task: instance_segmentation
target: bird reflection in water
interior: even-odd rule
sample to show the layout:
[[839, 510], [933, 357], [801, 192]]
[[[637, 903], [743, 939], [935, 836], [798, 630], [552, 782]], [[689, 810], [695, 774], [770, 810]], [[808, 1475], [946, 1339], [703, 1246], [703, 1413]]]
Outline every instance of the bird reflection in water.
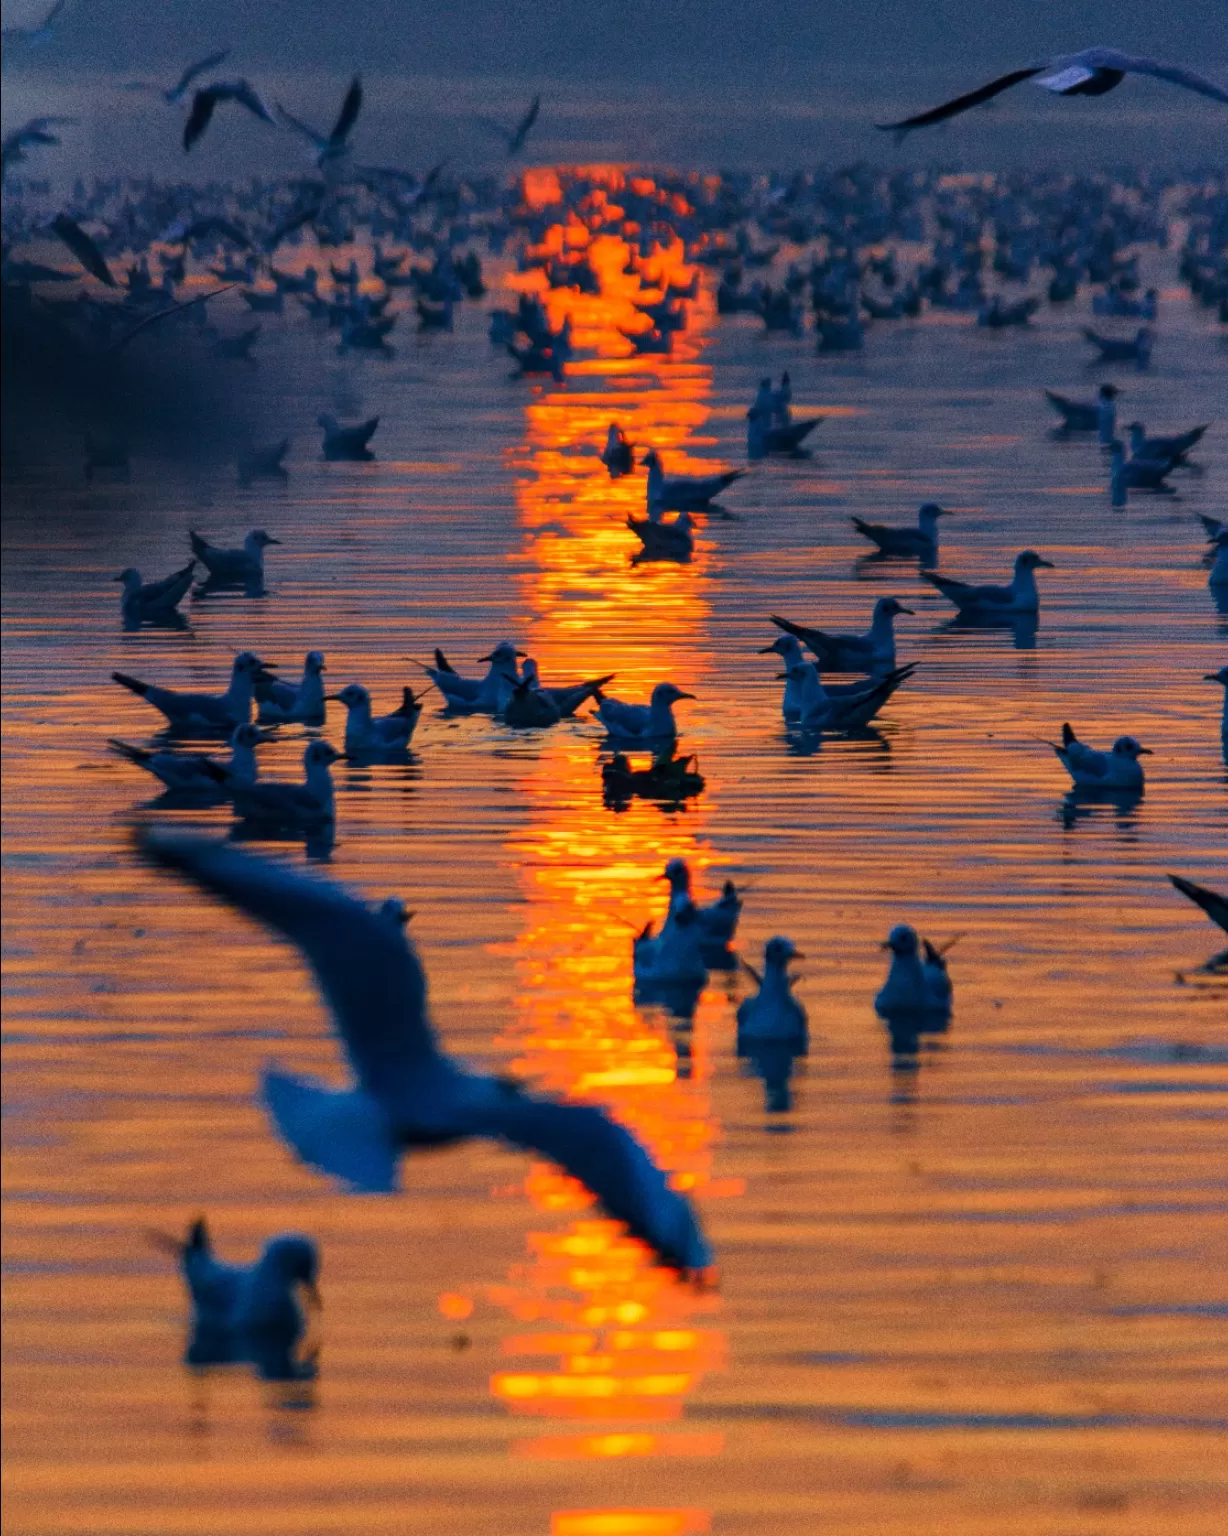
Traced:
[[1110, 790], [1079, 787], [1071, 790], [1063, 797], [1057, 810], [1057, 818], [1065, 829], [1072, 830], [1084, 822], [1101, 820], [1111, 815], [1116, 831], [1133, 837], [1138, 831], [1138, 818], [1136, 813], [1144, 798], [1142, 791]]

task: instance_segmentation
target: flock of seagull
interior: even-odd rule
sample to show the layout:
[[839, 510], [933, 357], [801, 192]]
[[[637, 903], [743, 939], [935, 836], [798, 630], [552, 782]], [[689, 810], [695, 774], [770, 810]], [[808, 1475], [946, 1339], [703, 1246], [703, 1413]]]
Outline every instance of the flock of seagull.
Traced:
[[[714, 1260], [695, 1211], [635, 1137], [598, 1107], [537, 1095], [509, 1078], [478, 1074], [445, 1053], [430, 1021], [426, 978], [398, 897], [374, 907], [331, 882], [220, 841], [145, 823], [133, 833], [135, 852], [154, 870], [193, 884], [294, 944], [313, 973], [353, 1078], [344, 1090], [269, 1067], [260, 1094], [274, 1128], [301, 1161], [353, 1191], [393, 1191], [405, 1151], [487, 1136], [553, 1159], [582, 1183], [666, 1265], [702, 1281]], [[165, 806], [229, 803], [245, 836], [303, 833], [309, 851], [328, 852], [337, 815], [331, 768], [340, 760], [403, 761], [424, 713], [426, 694], [405, 686], [399, 706], [379, 715], [367, 687], [353, 681], [330, 693], [324, 653], [312, 649], [297, 683], [278, 678], [276, 666], [249, 649], [238, 654], [222, 692], [198, 694], [115, 671], [114, 682], [160, 713], [167, 731], [154, 747], [113, 738], [110, 750], [163, 785]], [[532, 658], [505, 639], [480, 658], [483, 674], [461, 672], [440, 648], [419, 666], [449, 713], [494, 715], [512, 729], [551, 729], [589, 706], [610, 750], [601, 770], [607, 804], [639, 794], [676, 803], [704, 787], [694, 755], [679, 754], [676, 707], [694, 697], [666, 678], [642, 701], [612, 695], [613, 674], [546, 684]], [[807, 1049], [807, 1012], [793, 990], [798, 948], [784, 935], [768, 940], [760, 968], [738, 958], [733, 948], [746, 894], [730, 880], [713, 901], [698, 900], [687, 863], [672, 859], [661, 875], [670, 888], [663, 916], [637, 925], [631, 944], [635, 994], [686, 1012], [714, 968], [743, 966], [756, 988], [737, 1008], [738, 1053], [757, 1062], [773, 1111], [789, 1107], [789, 1063]], [[153, 1235], [178, 1260], [195, 1307], [189, 1361], [250, 1360], [268, 1377], [312, 1375], [298, 1291], [318, 1302], [319, 1251], [310, 1237], [282, 1233], [245, 1269], [219, 1261], [203, 1218], [182, 1238]], [[918, 666], [898, 664], [895, 619], [912, 611], [888, 595], [877, 600], [865, 631], [842, 633], [770, 614], [779, 634], [761, 649], [780, 667], [781, 711], [789, 731], [814, 734], [864, 731]], [[197, 146], [219, 106], [232, 105], [308, 140], [321, 182], [279, 218], [265, 250], [345, 216], [347, 185], [407, 184], [401, 214], [417, 217], [439, 189], [438, 169], [425, 178], [353, 164], [349, 142], [362, 106], [362, 84], [353, 79], [328, 134], [264, 100], [245, 78], [204, 80], [229, 56], [225, 49], [193, 64], [168, 88], [133, 83], [186, 110], [184, 150]], [[769, 267], [775, 251], [758, 251], [731, 199], [704, 230], [687, 232], [692, 260], [721, 269], [722, 308], [795, 321], [794, 294], [811, 287], [822, 350], [838, 350], [871, 319], [907, 316], [914, 298], [877, 300], [864, 284], [873, 275], [887, 293], [897, 281], [884, 257], [860, 259], [832, 239], [824, 256], [743, 304], [742, 267]], [[909, 526], [852, 520], [877, 559], [914, 562], [966, 626], [1035, 625], [1041, 601], [1036, 573], [1053, 564], [1031, 548], [1017, 553], [1008, 582], [975, 585], [938, 570], [941, 506], [927, 501]], [[689, 559], [697, 525], [748, 471], [669, 475], [655, 447], [643, 453], [614, 421], [600, 455], [612, 479], [646, 470], [644, 516], [626, 520], [641, 559]], [[191, 560], [166, 578], [147, 582], [134, 566], [120, 573], [122, 621], [127, 628], [174, 623], [203, 566], [205, 585], [264, 591], [266, 551], [281, 541], [258, 528], [232, 548], [190, 532]], [[1157, 437], [1132, 422], [1129, 453], [1116, 431], [1117, 388], [1107, 383], [1090, 402], [1046, 392], [1066, 434], [1094, 433], [1107, 453], [1113, 504], [1135, 491], [1164, 492], [1208, 427]], [[1137, 72], [1228, 102], [1228, 91], [1190, 71], [1098, 48], [1040, 62], [887, 128], [898, 134], [947, 120], [1027, 78], [1058, 94], [1100, 95]], [[902, 922], [884, 938], [887, 972], [874, 1004], [899, 1048], [949, 1024], [955, 994], [945, 951]], [[975, 308], [987, 326], [1025, 324], [1034, 307], [985, 300], [965, 227], [947, 225], [940, 253], [915, 279], [915, 301]], [[1143, 745], [1127, 734], [1102, 751], [1064, 725], [1053, 749], [1076, 791], [1136, 798], [1144, 790]], [[763, 379], [747, 412], [747, 460], [800, 455], [822, 418], [793, 419], [790, 376]], [[1119, 315], [1142, 303], [1113, 239], [1093, 251], [1077, 221], [1050, 254], [1056, 282], [1104, 281]], [[543, 306], [522, 300], [517, 312], [491, 317], [524, 373], [563, 378], [571, 337], [551, 330]], [[322, 728], [332, 702], [346, 710], [343, 750], [314, 735], [305, 744], [301, 783], [261, 778], [258, 749], [281, 727]], [[98, 281], [115, 286], [107, 255], [76, 218], [61, 213], [50, 229]], [[351, 425], [321, 414], [323, 457], [367, 459], [379, 418]], [[378, 306], [359, 300], [357, 270], [332, 276], [348, 307], [349, 345], [383, 340]], [[669, 337], [685, 325], [684, 292], [665, 293], [635, 349], [669, 351]], [[1228, 267], [1207, 244], [1187, 251], [1191, 285], [1223, 304]], [[55, 136], [64, 119], [40, 117], [4, 139], [5, 173]], [[1154, 336], [1146, 326], [1130, 341], [1088, 333], [1105, 360], [1146, 368]], [[787, 234], [803, 216], [801, 191], [778, 184], [756, 210]], [[285, 442], [249, 452], [239, 463], [240, 483], [284, 476]], [[1212, 591], [1228, 593], [1228, 524], [1206, 518]], [[1228, 930], [1228, 898], [1174, 875], [1173, 885]], [[484, 123], [518, 155], [542, 108], [538, 96], [518, 124]], [[230, 229], [214, 210], [184, 224], [182, 249]], [[1032, 223], [1018, 219], [1002, 260], [1034, 263]], [[551, 285], [594, 281], [579, 259], [550, 272]], [[843, 198], [864, 216], [872, 201], [850, 172]], [[6, 254], [6, 285], [53, 280], [19, 268]], [[1208, 677], [1225, 688], [1223, 747], [1228, 761], [1228, 665]], [[446, 277], [467, 271], [481, 292], [480, 270], [455, 262], [447, 246]], [[420, 319], [446, 303], [426, 284]], [[154, 313], [155, 321], [201, 302], [194, 299]], [[227, 742], [230, 753], [195, 749], [200, 742]], [[111, 468], [102, 444], [88, 464]]]

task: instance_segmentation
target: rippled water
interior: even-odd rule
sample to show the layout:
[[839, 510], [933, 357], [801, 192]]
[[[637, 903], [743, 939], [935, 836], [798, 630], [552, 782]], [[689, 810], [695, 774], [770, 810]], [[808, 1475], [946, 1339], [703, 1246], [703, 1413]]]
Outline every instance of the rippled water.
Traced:
[[[246, 492], [138, 460], [131, 484], [84, 489], [60, 468], [8, 488], [4, 522], [8, 1531], [16, 1532], [402, 1532], [638, 1536], [757, 1532], [1182, 1533], [1222, 1531], [1226, 1508], [1225, 993], [1192, 973], [1223, 937], [1166, 883], [1168, 869], [1224, 885], [1228, 831], [1216, 688], [1198, 679], [1224, 662], [1228, 632], [1207, 591], [1195, 511], [1224, 514], [1225, 432], [1214, 428], [1175, 495], [1111, 511], [1098, 449], [1051, 439], [1040, 385], [1090, 394], [1079, 308], [1001, 335], [949, 317], [873, 328], [864, 354], [835, 360], [699, 305], [673, 359], [627, 360], [612, 327], [629, 313], [612, 299], [577, 301], [578, 362], [564, 388], [513, 383], [472, 307], [449, 338], [398, 333], [395, 359], [343, 359], [301, 319], [266, 323], [259, 385], [294, 439], [289, 487]], [[295, 668], [308, 647], [325, 649], [332, 684], [361, 679], [389, 707], [437, 642], [464, 667], [506, 635], [537, 657], [546, 680], [617, 671], [617, 693], [636, 698], [667, 675], [699, 697], [678, 711], [708, 786], [685, 810], [603, 806], [595, 725], [520, 735], [486, 719], [423, 718], [408, 766], [339, 767], [335, 875], [373, 896], [404, 895], [449, 1048], [614, 1107], [695, 1195], [719, 1256], [720, 1291], [698, 1294], [670, 1280], [552, 1168], [484, 1144], [410, 1158], [399, 1198], [345, 1199], [289, 1160], [252, 1098], [265, 1059], [333, 1073], [337, 1050], [297, 957], [233, 915], [133, 864], [124, 829], [151, 785], [101, 749], [107, 735], [149, 741], [154, 713], [107, 680], [112, 669], [212, 688], [243, 646]], [[777, 931], [799, 944], [813, 1040], [790, 1114], [773, 1115], [733, 1049], [738, 978], [715, 974], [690, 1025], [631, 1003], [629, 927], [663, 905], [655, 875], [672, 854], [750, 885], [740, 938], [750, 957]], [[312, 1231], [325, 1251], [320, 1381], [287, 1394], [234, 1371], [193, 1378], [181, 1366], [183, 1304], [175, 1274], [141, 1234], [205, 1211], [235, 1257], [281, 1227]], [[703, 528], [691, 565], [628, 565], [643, 479], [610, 484], [596, 455], [613, 416], [678, 469], [744, 461], [743, 414], [760, 373], [791, 368], [798, 414], [825, 413], [811, 461], [758, 466]], [[766, 613], [855, 628], [886, 590], [917, 610], [900, 622], [901, 657], [923, 663], [865, 740], [830, 739], [809, 756], [783, 734]], [[907, 564], [858, 569], [849, 513], [904, 521], [925, 498], [953, 507], [941, 561], [950, 573], [995, 580], [1029, 544], [1050, 558], [1035, 645], [943, 627], [950, 611]], [[189, 525], [223, 538], [258, 524], [276, 533], [267, 597], [194, 601], [189, 631], [122, 634], [112, 574], [131, 562], [156, 575], [182, 564]], [[1122, 375], [1124, 417], [1170, 431], [1222, 413], [1228, 365], [1223, 339], [1170, 287], [1151, 373]], [[871, 1007], [886, 929], [903, 918], [956, 945], [954, 1025], [915, 1056], [894, 1059]], [[1142, 802], [1068, 809], [1049, 739], [1067, 718], [1096, 742], [1127, 730], [1155, 749]], [[311, 421], [319, 409], [382, 416], [372, 465], [318, 464]], [[263, 772], [297, 774], [301, 733], [263, 749]], [[178, 817], [224, 831], [224, 810]]]

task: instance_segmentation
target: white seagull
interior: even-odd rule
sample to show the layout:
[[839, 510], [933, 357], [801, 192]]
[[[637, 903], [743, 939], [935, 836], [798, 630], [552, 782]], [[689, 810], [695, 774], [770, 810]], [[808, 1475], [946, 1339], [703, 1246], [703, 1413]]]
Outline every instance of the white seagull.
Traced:
[[207, 754], [187, 753], [141, 748], [115, 738], [108, 738], [108, 745], [115, 754], [151, 773], [172, 793], [222, 798], [230, 794], [234, 785], [255, 783], [258, 772], [254, 748], [268, 738], [257, 726], [247, 723], [236, 727], [230, 739], [231, 755], [229, 762], [223, 762]]
[[334, 791], [330, 767], [341, 755], [325, 740], [312, 740], [304, 753], [305, 783], [297, 784], [271, 780], [258, 780], [250, 784], [235, 784], [232, 797], [236, 815], [241, 820], [285, 828], [320, 828], [335, 820]]
[[254, 653], [245, 650], [234, 659], [230, 684], [225, 693], [218, 695], [187, 693], [146, 683], [118, 671], [112, 673], [112, 679], [145, 700], [164, 714], [173, 729], [206, 731], [211, 734], [221, 733], [229, 736], [236, 726], [250, 721], [254, 696], [255, 678], [266, 666]]
[[962, 615], [988, 617], [1038, 613], [1039, 596], [1034, 573], [1039, 568], [1053, 568], [1052, 563], [1031, 550], [1025, 550], [1016, 557], [1013, 576], [1009, 586], [987, 585], [972, 585], [926, 571], [921, 576], [953, 603]]
[[799, 710], [792, 722], [808, 731], [838, 731], [859, 730], [868, 725], [894, 693], [914, 672], [916, 664], [892, 669], [863, 690], [835, 697], [822, 684], [818, 669], [814, 663], [801, 660], [790, 665], [786, 673], [786, 687], [792, 686]]
[[346, 753], [404, 751], [408, 746], [421, 713], [422, 703], [408, 690], [399, 709], [382, 717], [373, 717], [370, 692], [362, 685], [351, 683], [328, 699], [342, 703], [348, 711], [344, 741]]
[[875, 1011], [888, 1021], [911, 1016], [945, 1017], [950, 1014], [951, 994], [949, 979], [940, 951], [933, 951], [939, 962], [936, 966], [929, 956], [933, 946], [926, 945], [926, 960], [922, 959], [918, 935], [910, 925], [900, 923], [892, 929], [882, 948], [891, 952], [891, 961], [886, 982], [875, 997]]
[[214, 582], [236, 582], [263, 581], [265, 548], [282, 542], [259, 528], [248, 533], [241, 548], [222, 548], [211, 544], [193, 530], [189, 536], [193, 553], [205, 566]]
[[666, 476], [660, 457], [655, 448], [649, 450], [642, 462], [648, 470], [647, 503], [649, 517], [656, 521], [664, 510], [684, 512], [703, 510], [724, 490], [746, 474], [745, 470], [736, 470], [705, 476]]
[[264, 724], [290, 723], [322, 724], [325, 717], [325, 700], [324, 687], [325, 659], [322, 651], [312, 650], [306, 654], [302, 679], [296, 686], [275, 678], [257, 678], [257, 719]]
[[800, 625], [776, 615], [770, 615], [771, 621], [784, 631], [795, 636], [809, 648], [818, 660], [821, 669], [842, 672], [870, 672], [895, 667], [896, 648], [893, 620], [897, 615], [914, 613], [893, 597], [881, 597], [875, 602], [870, 629], [863, 634], [831, 633], [820, 629]]
[[[731, 943], [736, 933], [743, 901], [733, 880], [725, 880], [721, 896], [716, 902], [703, 906], [696, 905], [696, 915], [701, 941], [704, 945], [726, 947]], [[691, 872], [685, 859], [675, 857], [668, 862], [660, 878], [668, 880], [670, 887], [670, 910], [674, 911], [693, 901]]]
[[504, 641], [479, 660], [488, 664], [489, 670], [482, 679], [468, 678], [456, 672], [440, 648], [434, 651], [435, 666], [419, 663], [442, 693], [449, 708], [455, 711], [496, 713], [505, 706], [520, 678], [517, 658], [524, 655], [510, 642]]
[[854, 515], [850, 519], [858, 533], [876, 545], [880, 554], [897, 558], [919, 558], [932, 564], [937, 560], [938, 546], [938, 518], [950, 515], [949, 511], [934, 503], [926, 503], [919, 508], [916, 528], [869, 523]]
[[303, 1161], [365, 1192], [395, 1191], [400, 1155], [410, 1148], [445, 1145], [478, 1136], [501, 1140], [552, 1159], [587, 1186], [611, 1214], [676, 1270], [697, 1275], [711, 1265], [711, 1255], [688, 1199], [674, 1190], [637, 1138], [594, 1105], [562, 1102], [528, 1093], [510, 1079], [473, 1073], [443, 1053], [428, 1018], [426, 977], [404, 929], [340, 888], [213, 841], [146, 829], [137, 844], [147, 860], [194, 882], [295, 943], [311, 966], [357, 1081], [341, 1091], [270, 1068], [264, 1075], [264, 1102], [282, 1134]]
[[1050, 92], [1064, 96], [1105, 94], [1120, 84], [1127, 74], [1140, 74], [1181, 86], [1223, 103], [1228, 103], [1228, 90], [1219, 83], [1186, 68], [1096, 45], [1077, 53], [1051, 56], [1013, 71], [937, 107], [893, 123], [876, 125], [902, 139], [910, 131], [942, 122], [987, 101], [1015, 85], [1029, 79]]
[[179, 603], [191, 587], [196, 563], [195, 558], [184, 567], [159, 581], [143, 583], [139, 569], [132, 567], [127, 568], [112, 580], [123, 584], [121, 611], [124, 622], [130, 624], [167, 618], [176, 612]]
[[677, 726], [671, 709], [677, 701], [696, 698], [693, 694], [683, 691], [670, 681], [654, 686], [649, 705], [629, 704], [610, 697], [599, 690], [594, 694], [597, 701], [596, 716], [605, 727], [609, 736], [623, 745], [663, 743], [677, 737]]
[[1079, 741], [1068, 723], [1062, 723], [1062, 745], [1050, 744], [1077, 787], [1141, 792], [1144, 787], [1144, 768], [1138, 760], [1141, 755], [1151, 755], [1151, 749], [1142, 746], [1135, 738], [1128, 736], [1119, 737], [1108, 752], [1092, 748]]
[[654, 934], [654, 924], [650, 920], [633, 940], [633, 971], [636, 988], [644, 990], [701, 988], [706, 982], [708, 971], [703, 954], [702, 937], [696, 906], [688, 900], [680, 905], [671, 907], [659, 934]]

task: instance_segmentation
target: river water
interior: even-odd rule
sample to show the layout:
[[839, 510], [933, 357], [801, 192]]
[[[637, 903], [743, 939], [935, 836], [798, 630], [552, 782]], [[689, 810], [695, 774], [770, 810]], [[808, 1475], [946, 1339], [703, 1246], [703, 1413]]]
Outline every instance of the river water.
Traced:
[[[1177, 492], [1112, 510], [1097, 446], [1053, 439], [1040, 387], [1090, 395], [1082, 303], [1001, 335], [948, 315], [873, 327], [862, 354], [826, 359], [700, 297], [672, 358], [629, 358], [618, 334], [634, 286], [613, 254], [605, 297], [570, 301], [581, 355], [563, 386], [511, 382], [477, 305], [459, 314], [456, 335], [415, 338], [403, 321], [394, 358], [343, 357], [302, 317], [267, 321], [250, 385], [293, 438], [288, 485], [235, 490], [232, 479], [137, 458], [130, 483], [84, 486], [65, 465], [26, 469], [4, 497], [7, 1532], [20, 1533], [409, 1533], [437, 1536], [743, 1536], [749, 1533], [1212, 1533], [1228, 1520], [1226, 993], [1196, 970], [1224, 937], [1165, 880], [1169, 870], [1224, 887], [1228, 809], [1213, 672], [1228, 657], [1228, 621], [1211, 602], [1195, 512], [1225, 515], [1226, 436], [1213, 427]], [[346, 1198], [291, 1161], [254, 1100], [264, 1061], [335, 1075], [339, 1057], [296, 954], [217, 905], [136, 865], [126, 830], [153, 783], [103, 750], [107, 736], [148, 743], [159, 720], [110, 671], [213, 689], [245, 646], [294, 671], [309, 647], [325, 650], [331, 685], [360, 680], [389, 708], [437, 643], [465, 670], [504, 636], [535, 656], [547, 681], [616, 671], [618, 696], [638, 698], [667, 676], [697, 697], [677, 711], [707, 788], [683, 808], [602, 803], [600, 731], [583, 719], [542, 735], [427, 710], [407, 764], [339, 767], [334, 875], [370, 896], [403, 895], [449, 1049], [612, 1108], [695, 1197], [717, 1253], [720, 1287], [699, 1292], [670, 1279], [552, 1167], [485, 1143], [409, 1158], [398, 1197]], [[746, 980], [716, 972], [690, 1021], [632, 1003], [629, 928], [662, 911], [661, 866], [686, 856], [707, 892], [728, 874], [749, 886], [738, 942], [749, 959], [777, 932], [797, 942], [813, 1044], [782, 1115], [735, 1051], [733, 1012]], [[204, 1210], [223, 1254], [245, 1260], [276, 1229], [309, 1230], [324, 1250], [319, 1381], [289, 1388], [182, 1367], [184, 1305], [176, 1274], [143, 1230], [178, 1229]], [[691, 564], [629, 564], [644, 479], [610, 482], [596, 455], [612, 418], [679, 472], [745, 462], [744, 412], [760, 374], [792, 370], [796, 414], [823, 413], [811, 460], [758, 465], [701, 527]], [[784, 734], [767, 613], [854, 629], [887, 591], [916, 611], [899, 621], [900, 658], [922, 663], [865, 738], [799, 742]], [[956, 511], [943, 530], [943, 569], [976, 580], [1004, 579], [1021, 547], [1050, 558], [1035, 636], [947, 629], [950, 609], [907, 564], [863, 566], [849, 514], [903, 522], [931, 498]], [[1228, 349], [1154, 254], [1163, 304], [1152, 370], [1120, 373], [1124, 417], [1167, 432], [1225, 413]], [[130, 563], [155, 576], [183, 563], [189, 526], [228, 542], [261, 524], [284, 542], [268, 554], [268, 594], [192, 600], [189, 629], [123, 633], [111, 575]], [[901, 919], [954, 946], [952, 1028], [894, 1057], [872, 1007], [887, 929]], [[1127, 731], [1155, 750], [1138, 804], [1071, 806], [1050, 739], [1066, 720], [1101, 745]], [[373, 464], [321, 464], [313, 420], [380, 414]], [[290, 727], [261, 752], [262, 773], [297, 777], [303, 733]], [[224, 833], [223, 809], [173, 816]]]

